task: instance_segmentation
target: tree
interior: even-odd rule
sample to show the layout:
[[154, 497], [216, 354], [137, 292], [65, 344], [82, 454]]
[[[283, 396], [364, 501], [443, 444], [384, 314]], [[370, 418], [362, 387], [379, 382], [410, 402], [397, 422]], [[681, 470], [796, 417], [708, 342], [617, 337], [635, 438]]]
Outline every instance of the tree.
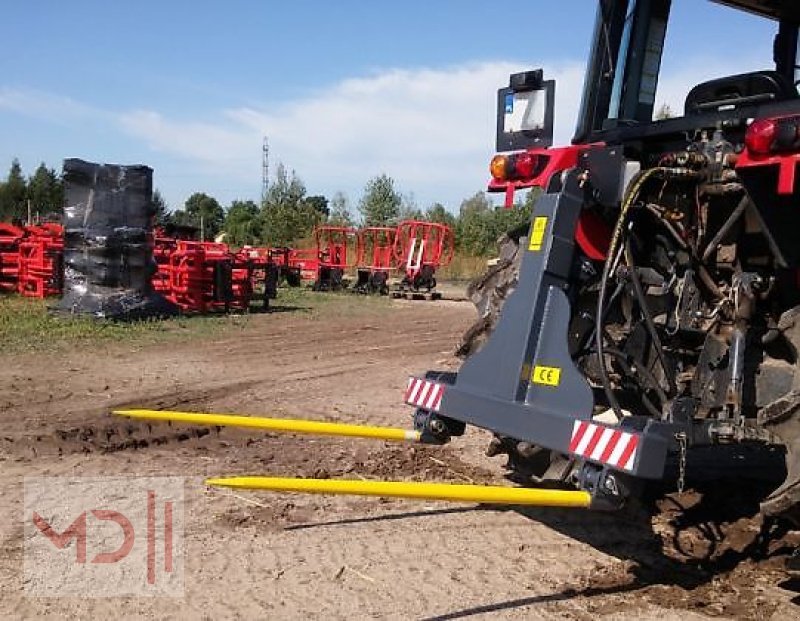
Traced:
[[264, 203], [262, 210], [270, 206], [281, 205], [297, 206], [301, 200], [302, 201], [306, 194], [306, 189], [304, 184], [297, 176], [293, 169], [290, 177], [283, 164], [279, 162], [275, 176], [275, 181], [268, 188]]
[[14, 158], [5, 183], [0, 184], [0, 219], [4, 220], [19, 219], [25, 219], [27, 215], [27, 208], [26, 204], [27, 192], [26, 182], [21, 169], [18, 159]]
[[436, 202], [429, 207], [425, 215], [425, 220], [432, 222], [444, 224], [454, 229], [456, 225], [456, 217], [448, 211], [441, 203]]
[[152, 195], [151, 202], [154, 213], [154, 225], [162, 228], [168, 225], [172, 220], [167, 203], [158, 189], [155, 189]]
[[346, 196], [341, 191], [334, 194], [330, 204], [330, 209], [328, 219], [328, 224], [335, 226], [353, 226], [354, 220], [349, 208], [349, 202]]
[[365, 225], [370, 226], [381, 226], [393, 223], [399, 217], [402, 198], [394, 188], [394, 181], [384, 173], [367, 182], [359, 206]]
[[287, 245], [309, 235], [315, 226], [326, 219], [327, 201], [324, 197], [306, 197], [306, 187], [293, 170], [290, 176], [283, 165], [279, 163], [276, 173], [275, 182], [269, 187], [261, 209], [260, 222], [261, 240], [271, 245]]
[[47, 168], [42, 162], [27, 182], [27, 198], [30, 202], [33, 212], [47, 216], [60, 214], [63, 208], [64, 198], [64, 192], [63, 185], [55, 170]]
[[226, 241], [234, 245], [250, 245], [255, 244], [260, 236], [260, 221], [258, 217], [259, 213], [258, 207], [255, 202], [250, 200], [244, 201], [238, 200], [234, 200], [228, 209], [224, 220], [223, 229], [227, 235]]
[[396, 220], [400, 221], [407, 220], [424, 220], [424, 215], [420, 208], [417, 205], [413, 193], [409, 193], [401, 196], [401, 202], [398, 214]]
[[320, 213], [323, 217], [323, 219], [327, 219], [330, 213], [328, 205], [328, 200], [325, 196], [316, 195], [314, 196], [309, 196], [304, 199], [305, 203]]
[[220, 232], [225, 215], [223, 209], [216, 199], [204, 193], [198, 192], [191, 195], [186, 201], [183, 210], [176, 211], [173, 216], [173, 220], [176, 224], [189, 225], [201, 228], [202, 239], [212, 239]]
[[485, 212], [491, 210], [491, 204], [487, 197], [485, 192], [481, 191], [473, 195], [473, 196], [463, 200], [459, 208], [459, 213], [462, 218], [467, 212]]

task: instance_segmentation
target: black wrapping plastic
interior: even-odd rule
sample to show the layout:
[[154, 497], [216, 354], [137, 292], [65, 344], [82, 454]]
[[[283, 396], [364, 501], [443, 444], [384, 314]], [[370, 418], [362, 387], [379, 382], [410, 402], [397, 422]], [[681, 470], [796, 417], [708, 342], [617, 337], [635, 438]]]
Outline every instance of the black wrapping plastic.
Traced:
[[132, 319], [173, 314], [177, 311], [173, 305], [152, 290], [151, 279], [156, 269], [150, 242], [153, 212], [152, 200], [152, 169], [144, 165], [130, 166], [97, 164], [77, 159], [66, 159], [63, 166], [66, 207], [64, 211], [65, 244], [64, 253], [64, 294], [54, 311], [117, 319]]

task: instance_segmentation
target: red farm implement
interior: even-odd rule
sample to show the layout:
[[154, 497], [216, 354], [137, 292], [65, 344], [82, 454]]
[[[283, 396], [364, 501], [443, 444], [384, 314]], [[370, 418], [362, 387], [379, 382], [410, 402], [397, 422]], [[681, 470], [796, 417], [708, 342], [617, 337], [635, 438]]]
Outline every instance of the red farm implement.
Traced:
[[279, 282], [284, 282], [291, 287], [300, 287], [302, 275], [300, 267], [292, 263], [293, 250], [288, 247], [270, 247], [244, 246], [236, 255], [242, 259], [251, 261], [254, 269], [254, 282], [262, 281], [262, 276], [268, 279], [267, 269], [275, 269], [276, 286]]
[[46, 223], [21, 227], [7, 223], [0, 223], [0, 291], [17, 292], [28, 297], [43, 297], [60, 294], [63, 287], [63, 253], [64, 243], [62, 226], [55, 223]]
[[390, 272], [394, 267], [393, 250], [397, 233], [397, 229], [389, 227], [365, 227], [357, 231], [356, 262], [357, 280], [353, 288], [360, 293], [379, 293], [384, 296], [389, 293], [388, 283]]
[[157, 267], [156, 271], [151, 280], [152, 286], [155, 291], [169, 297], [171, 282], [171, 265], [170, 258], [177, 248], [178, 240], [174, 238], [162, 236], [157, 232], [154, 238], [153, 251], [153, 258]]
[[9, 223], [0, 222], [0, 291], [7, 292], [13, 292], [17, 290], [19, 269], [19, 247], [25, 235], [25, 231], [21, 228]]
[[354, 266], [348, 259], [353, 256], [354, 245], [357, 235], [356, 230], [350, 227], [328, 226], [318, 226], [314, 231], [314, 235], [318, 260], [317, 272], [313, 287], [314, 291], [330, 291], [344, 289], [346, 285], [344, 278], [346, 270]]
[[41, 298], [53, 295], [59, 295], [63, 288], [63, 269], [64, 235], [63, 228], [60, 224], [52, 223], [45, 223], [38, 225], [29, 225], [25, 227], [25, 236], [19, 244], [18, 292], [25, 296]]
[[[227, 245], [217, 243], [176, 240], [174, 250], [169, 253], [168, 261], [160, 266], [160, 271], [168, 276], [168, 289], [162, 292], [183, 311], [200, 313], [235, 310], [244, 311], [248, 309], [253, 295], [252, 274], [252, 265], [247, 261], [230, 253]], [[159, 276], [159, 286], [163, 287], [163, 276]]]
[[433, 299], [439, 298], [440, 294], [434, 291], [436, 284], [435, 273], [437, 269], [450, 263], [454, 252], [454, 236], [451, 228], [444, 224], [412, 220], [402, 221], [397, 227], [393, 248], [393, 255], [403, 276], [398, 288], [394, 295], [399, 298], [408, 295], [414, 296], [426, 293]]
[[290, 249], [288, 255], [288, 261], [291, 268], [295, 269], [299, 273], [301, 281], [314, 283], [317, 279], [319, 267], [319, 258], [317, 248], [311, 248], [309, 249]]

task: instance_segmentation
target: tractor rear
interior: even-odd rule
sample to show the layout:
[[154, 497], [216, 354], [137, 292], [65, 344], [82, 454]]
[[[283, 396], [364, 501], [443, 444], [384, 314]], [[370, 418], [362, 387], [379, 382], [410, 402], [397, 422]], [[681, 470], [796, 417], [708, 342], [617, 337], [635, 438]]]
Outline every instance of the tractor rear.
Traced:
[[724, 481], [755, 482], [770, 491], [761, 503], [764, 513], [798, 520], [800, 501], [800, 185], [794, 181], [800, 153], [800, 98], [797, 91], [799, 6], [792, 2], [723, 2], [775, 21], [774, 68], [724, 77], [693, 86], [686, 98], [683, 117], [653, 120], [655, 92], [671, 1], [601, 1], [577, 130], [571, 146], [552, 148], [554, 84], [537, 71], [515, 74], [498, 95], [498, 155], [492, 160], [489, 190], [504, 193], [509, 206], [517, 189], [541, 188], [530, 226], [523, 236], [506, 236], [499, 262], [470, 289], [481, 315], [465, 336], [459, 351], [467, 357], [457, 374], [432, 372], [410, 382], [406, 401], [416, 407], [417, 429], [446, 441], [469, 423], [495, 432], [489, 454], [506, 454], [514, 478], [529, 484], [572, 486], [590, 492], [595, 508], [616, 509], [645, 490], [713, 487]]

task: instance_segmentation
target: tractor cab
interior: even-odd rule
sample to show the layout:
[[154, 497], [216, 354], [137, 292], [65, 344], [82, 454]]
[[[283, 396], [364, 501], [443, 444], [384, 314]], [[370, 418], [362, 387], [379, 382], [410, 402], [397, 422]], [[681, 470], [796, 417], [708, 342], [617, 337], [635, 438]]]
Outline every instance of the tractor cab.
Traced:
[[673, 151], [686, 144], [688, 136], [722, 129], [727, 140], [736, 146], [744, 144], [746, 130], [753, 119], [783, 117], [800, 112], [798, 34], [800, 26], [800, 4], [789, 0], [711, 0], [717, 3], [753, 14], [752, 19], [768, 19], [775, 23], [772, 64], [758, 71], [719, 77], [693, 86], [683, 102], [669, 102], [683, 115], [673, 118], [655, 119], [656, 94], [673, 0], [598, 0], [596, 20], [576, 128], [571, 148], [552, 148], [556, 82], [544, 79], [541, 70], [512, 74], [509, 85], [498, 92], [497, 145], [498, 155], [492, 161], [489, 191], [506, 192], [509, 207], [516, 189], [535, 187], [547, 188], [555, 173], [574, 166], [583, 147], [593, 144], [624, 145], [626, 157], [650, 166], [662, 152]]

